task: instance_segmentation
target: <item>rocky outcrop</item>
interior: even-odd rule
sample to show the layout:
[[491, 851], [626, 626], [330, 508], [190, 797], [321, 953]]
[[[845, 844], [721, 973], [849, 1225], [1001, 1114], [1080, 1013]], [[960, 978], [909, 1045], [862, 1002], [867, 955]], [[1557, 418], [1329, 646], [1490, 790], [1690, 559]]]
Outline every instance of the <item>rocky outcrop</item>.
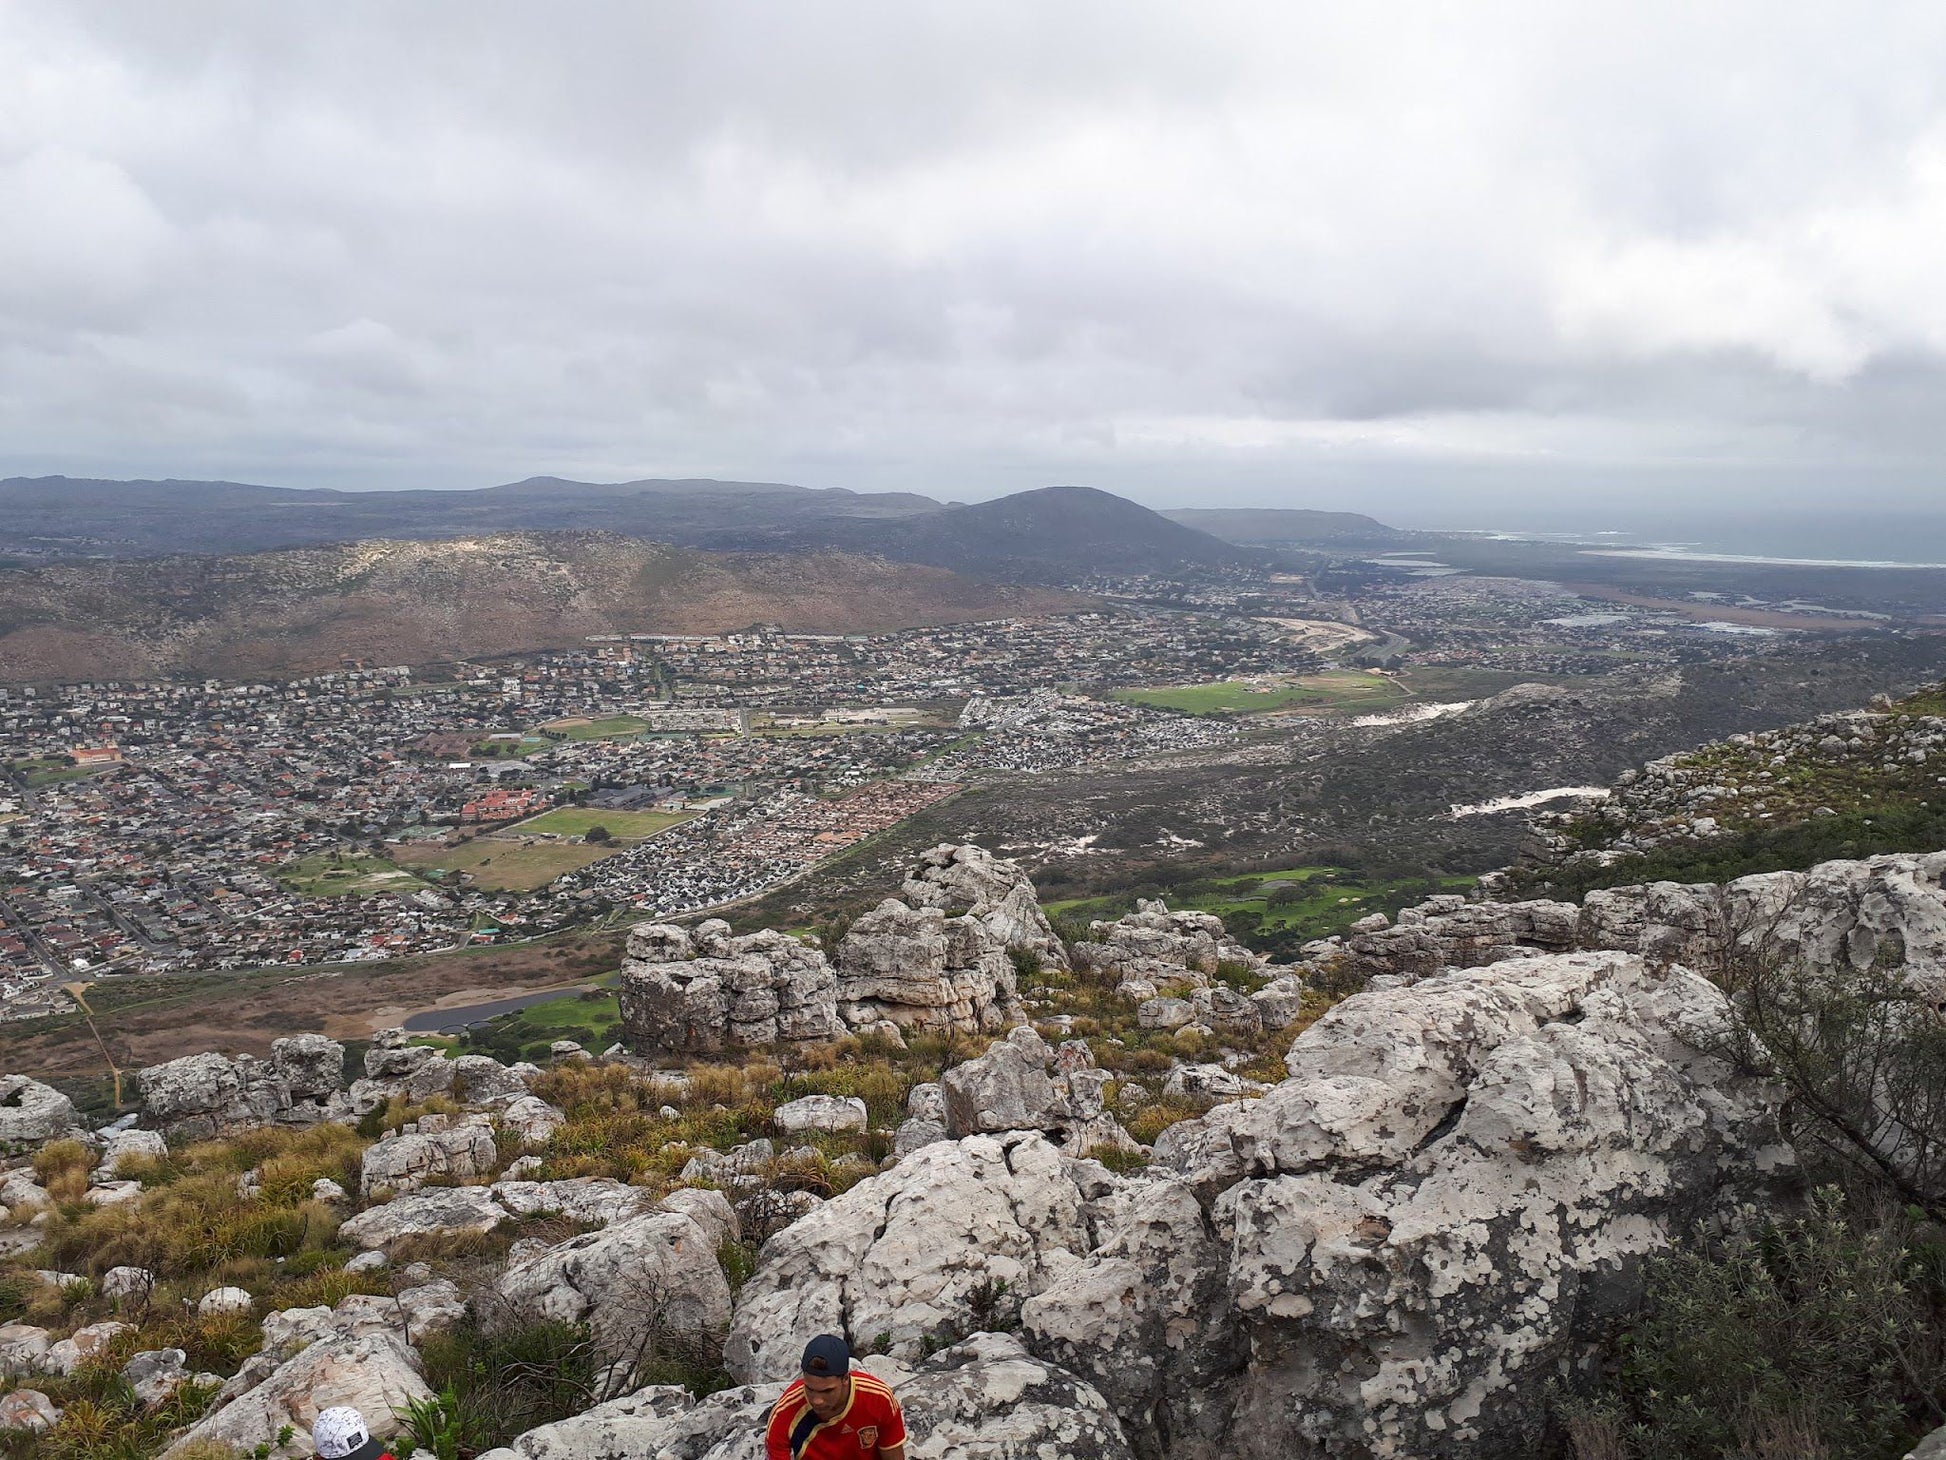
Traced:
[[[905, 1413], [912, 1460], [1133, 1460], [1109, 1405], [1090, 1385], [1031, 1354], [1011, 1335], [983, 1333], [940, 1352], [911, 1373], [873, 1358], [865, 1361], [891, 1383]], [[774, 1382], [724, 1390], [699, 1401], [674, 1386], [655, 1386], [517, 1437], [507, 1449], [489, 1452], [481, 1460], [693, 1460], [761, 1460], [764, 1418], [784, 1385]]]
[[1515, 959], [1348, 998], [1293, 1043], [1288, 1079], [1265, 1094], [1168, 1130], [1156, 1153], [1174, 1169], [1098, 1206], [1106, 1239], [1082, 1263], [1067, 1265], [1022, 1311], [1029, 1344], [1102, 1388], [1143, 1454], [1190, 1457], [1446, 1456], [1520, 1452], [1536, 1441], [1547, 1383], [1591, 1354], [1590, 1337], [1634, 1302], [1642, 1260], [1692, 1223], [1727, 1215], [1748, 1201], [1772, 1210], [1792, 1160], [1775, 1127], [1773, 1095], [1692, 1047], [1728, 1017], [1724, 997], [1704, 979], [1613, 952]]
[[400, 1027], [378, 1031], [364, 1057], [364, 1077], [352, 1083], [348, 1096], [353, 1115], [363, 1116], [381, 1109], [395, 1097], [409, 1103], [422, 1103], [434, 1096], [452, 1093], [457, 1071], [456, 1063], [445, 1058], [442, 1050], [430, 1045], [413, 1045], [408, 1032]]
[[[945, 1071], [940, 1083], [942, 1136], [955, 1139], [973, 1134], [1031, 1130], [1043, 1132], [1069, 1156], [1084, 1156], [1105, 1146], [1132, 1152], [1140, 1149], [1105, 1108], [1103, 1095], [1108, 1076], [1095, 1067], [1093, 1055], [1084, 1041], [1069, 1041], [1057, 1056], [1031, 1027], [1022, 1026], [991, 1046], [986, 1054]], [[911, 1150], [930, 1142], [918, 1141]]]
[[379, 1192], [408, 1193], [437, 1178], [461, 1184], [487, 1174], [495, 1164], [497, 1153], [490, 1121], [484, 1116], [470, 1116], [456, 1121], [444, 1115], [428, 1115], [377, 1142], [365, 1151], [362, 1164], [361, 1193], [368, 1198]]
[[716, 1053], [746, 1046], [833, 1039], [843, 1031], [837, 1016], [837, 979], [820, 948], [771, 929], [735, 938], [726, 923], [712, 918], [691, 931], [669, 924], [645, 924], [632, 930], [622, 971], [619, 997], [627, 1044], [638, 1053]]
[[900, 1027], [959, 1032], [994, 1032], [1020, 1020], [1016, 965], [1003, 944], [972, 916], [950, 917], [937, 907], [916, 908], [889, 898], [855, 920], [835, 952], [840, 1013], [848, 1026], [866, 1027], [886, 1021]]
[[508, 1220], [512, 1214], [484, 1187], [447, 1187], [439, 1186], [410, 1192], [371, 1207], [346, 1222], [339, 1230], [342, 1239], [364, 1249], [385, 1249], [404, 1238], [464, 1231], [487, 1232]]
[[[261, 1445], [291, 1457], [312, 1455], [311, 1428], [320, 1410], [344, 1405], [360, 1410], [373, 1436], [390, 1437], [401, 1428], [400, 1414], [410, 1402], [431, 1398], [418, 1355], [403, 1337], [387, 1330], [352, 1335], [336, 1334], [320, 1339], [273, 1369], [262, 1381], [190, 1427], [164, 1453], [164, 1457], [179, 1455], [209, 1441], [248, 1454]], [[280, 1437], [287, 1428], [291, 1433], [287, 1442]]]
[[1198, 987], [1207, 984], [1222, 964], [1233, 964], [1252, 971], [1263, 969], [1267, 961], [1230, 937], [1218, 917], [1201, 911], [1170, 911], [1161, 900], [1141, 900], [1136, 911], [1112, 922], [1092, 921], [1088, 940], [1073, 946], [1074, 964], [1102, 979], [1113, 979], [1124, 996], [1140, 1000], [1153, 998], [1171, 987]]
[[[513, 1311], [528, 1319], [589, 1324], [598, 1349], [608, 1361], [624, 1365], [652, 1355], [655, 1341], [713, 1345], [730, 1321], [731, 1293], [716, 1256], [718, 1243], [688, 1212], [663, 1209], [627, 1219], [609, 1228], [514, 1257], [497, 1284], [499, 1295]], [[626, 1382], [625, 1369], [615, 1380]]]
[[1037, 889], [1017, 862], [997, 857], [979, 845], [947, 843], [926, 851], [905, 879], [899, 895], [913, 908], [936, 908], [951, 915], [965, 914], [981, 924], [989, 936], [1006, 950], [1030, 955], [1046, 967], [1067, 969], [1067, 952], [1041, 909]]
[[1755, 957], [1832, 970], [1894, 968], [1946, 1000], [1946, 851], [1823, 863], [1806, 872], [1776, 872], [1740, 878], [1724, 885], [1659, 883], [1590, 891], [1581, 907], [1559, 902], [1471, 903], [1444, 896], [1405, 910], [1394, 925], [1378, 914], [1361, 922], [1346, 936], [1306, 944], [1301, 972], [1329, 984], [1409, 984], [1445, 971], [1570, 949], [1629, 952], [1654, 962], [1716, 972], [1735, 959]]
[[819, 1332], [843, 1332], [859, 1351], [877, 1349], [910, 1363], [933, 1345], [990, 1325], [997, 1307], [1039, 1291], [1061, 1265], [1091, 1246], [1082, 1210], [1083, 1198], [1058, 1149], [1036, 1132], [1011, 1132], [927, 1145], [884, 1174], [860, 1182], [771, 1237], [739, 1295], [724, 1357], [731, 1374], [747, 1383], [793, 1376], [804, 1343]]
[[306, 1126], [349, 1117], [351, 1111], [343, 1090], [343, 1045], [315, 1033], [274, 1040], [267, 1061], [243, 1054], [232, 1059], [213, 1052], [188, 1056], [143, 1069], [138, 1077], [144, 1103], [144, 1121], [172, 1139], [199, 1140], [268, 1125]]
[[82, 1134], [85, 1128], [69, 1098], [52, 1087], [22, 1075], [0, 1076], [0, 1154], [16, 1154], [37, 1149], [47, 1141]]

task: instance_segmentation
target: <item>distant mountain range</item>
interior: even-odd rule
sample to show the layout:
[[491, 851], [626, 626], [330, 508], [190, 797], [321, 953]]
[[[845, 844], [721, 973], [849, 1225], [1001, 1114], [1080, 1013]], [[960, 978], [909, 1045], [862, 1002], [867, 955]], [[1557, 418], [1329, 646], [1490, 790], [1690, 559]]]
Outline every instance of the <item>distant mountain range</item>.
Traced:
[[1234, 544], [1263, 546], [1387, 542], [1410, 536], [1363, 514], [1302, 509], [1176, 509], [1161, 514], [1175, 522]]
[[[866, 553], [1013, 582], [1073, 582], [1094, 572], [1137, 573], [1246, 566], [1268, 561], [1260, 550], [1241, 546], [1225, 524], [1207, 531], [1191, 514], [1163, 515], [1101, 490], [1068, 486], [1048, 487], [974, 505], [944, 504], [922, 495], [709, 480], [648, 480], [604, 485], [544, 477], [472, 491], [373, 491], [297, 490], [227, 482], [82, 480], [56, 477], [0, 480], [0, 551], [30, 561], [56, 557], [126, 557], [185, 552], [231, 554], [367, 539], [438, 540], [510, 531], [597, 530], [713, 551]], [[1336, 520], [1337, 514], [1255, 514]]]
[[374, 540], [237, 555], [186, 555], [61, 561], [34, 568], [0, 569], [0, 681], [127, 679], [183, 674], [284, 676], [337, 668], [343, 658], [410, 664], [539, 649], [581, 647], [589, 634], [636, 632], [726, 632], [765, 622], [803, 632], [861, 632], [1080, 608], [1092, 601], [1051, 588], [1002, 585], [935, 567], [834, 552], [715, 554], [603, 532], [505, 532], [437, 542]]

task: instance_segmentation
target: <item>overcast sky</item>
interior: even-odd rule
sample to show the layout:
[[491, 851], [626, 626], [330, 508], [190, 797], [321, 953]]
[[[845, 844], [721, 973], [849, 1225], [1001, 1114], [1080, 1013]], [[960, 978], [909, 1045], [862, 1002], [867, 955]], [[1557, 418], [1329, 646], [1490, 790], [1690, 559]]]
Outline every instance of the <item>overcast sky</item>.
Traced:
[[305, 486], [478, 486], [543, 472], [597, 479], [706, 474], [976, 498], [1061, 481], [1100, 486], [1155, 504], [1361, 505], [1395, 517], [1453, 523], [1628, 505], [1812, 500], [1931, 506], [1946, 441], [1946, 5], [1753, 3], [1473, 4], [819, 3], [125, 3], [0, 3], [0, 474], [219, 477]]

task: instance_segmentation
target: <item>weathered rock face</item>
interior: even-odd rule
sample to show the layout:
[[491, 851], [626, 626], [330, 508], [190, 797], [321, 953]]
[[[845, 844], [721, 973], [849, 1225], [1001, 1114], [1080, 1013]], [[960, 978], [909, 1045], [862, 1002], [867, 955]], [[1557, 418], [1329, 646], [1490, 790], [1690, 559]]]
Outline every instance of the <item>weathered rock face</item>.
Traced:
[[1401, 913], [1395, 926], [1376, 914], [1345, 936], [1306, 945], [1304, 969], [1342, 979], [1412, 982], [1446, 971], [1569, 949], [1634, 952], [1653, 962], [1710, 970], [1737, 956], [1758, 954], [1832, 970], [1896, 967], [1946, 1001], [1946, 852], [1827, 862], [1805, 872], [1777, 872], [1741, 878], [1724, 885], [1660, 883], [1591, 891], [1581, 907], [1559, 902], [1465, 903], [1453, 897], [1439, 897]]
[[261, 1060], [245, 1055], [230, 1059], [214, 1052], [190, 1056], [143, 1069], [138, 1077], [143, 1096], [145, 1121], [174, 1139], [207, 1139], [245, 1129], [270, 1125], [306, 1126], [349, 1117], [351, 1111], [342, 1087], [343, 1045], [316, 1034], [302, 1034], [273, 1042], [269, 1059]]
[[731, 1294], [716, 1257], [717, 1243], [687, 1212], [664, 1209], [628, 1219], [599, 1232], [581, 1236], [513, 1260], [498, 1283], [499, 1296], [528, 1318], [589, 1323], [598, 1348], [609, 1361], [625, 1361], [642, 1354], [647, 1335], [719, 1336], [730, 1319]]
[[403, 1193], [415, 1190], [437, 1177], [463, 1183], [489, 1172], [498, 1156], [490, 1123], [485, 1117], [469, 1117], [447, 1126], [444, 1117], [428, 1116], [401, 1134], [387, 1136], [366, 1150], [362, 1163], [361, 1191], [367, 1198], [380, 1191]]
[[822, 950], [771, 929], [733, 938], [726, 923], [711, 919], [690, 932], [673, 925], [643, 925], [631, 931], [619, 995], [627, 1042], [636, 1053], [715, 1053], [744, 1046], [831, 1039], [843, 1032], [837, 1016], [836, 978]]
[[[1114, 1416], [1100, 1394], [1083, 1381], [1028, 1353], [1012, 1335], [983, 1333], [941, 1352], [908, 1375], [868, 1359], [888, 1377], [906, 1415], [912, 1460], [1133, 1460]], [[696, 1460], [762, 1460], [764, 1416], [784, 1387], [774, 1382], [721, 1391], [699, 1402], [673, 1386], [655, 1386], [518, 1437], [507, 1450], [490, 1452], [482, 1460]]]
[[34, 1150], [49, 1140], [80, 1134], [84, 1128], [71, 1100], [52, 1087], [22, 1075], [0, 1076], [0, 1153], [11, 1154]]
[[1199, 911], [1169, 911], [1162, 901], [1138, 901], [1137, 911], [1113, 922], [1097, 921], [1090, 923], [1089, 939], [1073, 948], [1074, 963], [1103, 978], [1113, 978], [1128, 997], [1151, 999], [1169, 985], [1203, 986], [1224, 962], [1259, 970], [1267, 961], [1229, 936], [1219, 917]]
[[949, 917], [937, 907], [915, 908], [890, 898], [856, 919], [835, 952], [840, 1013], [849, 1026], [862, 1027], [888, 1020], [902, 1027], [969, 1032], [996, 1031], [1020, 1020], [1015, 964], [1003, 944], [972, 916]]
[[287, 1425], [294, 1434], [280, 1452], [300, 1457], [314, 1454], [309, 1435], [318, 1413], [327, 1407], [348, 1406], [359, 1409], [373, 1435], [386, 1438], [400, 1430], [398, 1414], [408, 1403], [433, 1397], [424, 1382], [418, 1355], [402, 1337], [390, 1331], [325, 1337], [276, 1367], [263, 1381], [186, 1430], [164, 1455], [176, 1454], [198, 1440], [227, 1444], [247, 1454], [262, 1443], [279, 1450], [279, 1434]]
[[[986, 1054], [946, 1071], [942, 1076], [943, 1136], [953, 1139], [976, 1133], [1031, 1130], [1044, 1132], [1067, 1154], [1080, 1157], [1105, 1146], [1134, 1152], [1140, 1148], [1105, 1110], [1102, 1096], [1107, 1076], [1095, 1067], [1085, 1042], [1073, 1041], [1057, 1056], [1031, 1027], [1020, 1027], [990, 1047]], [[930, 1131], [918, 1130], [899, 1155], [929, 1143]]]
[[458, 1065], [444, 1058], [442, 1051], [430, 1045], [411, 1045], [409, 1033], [400, 1027], [377, 1032], [364, 1057], [364, 1077], [354, 1082], [348, 1094], [353, 1115], [363, 1116], [384, 1107], [391, 1099], [399, 1098], [413, 1104], [453, 1090]]
[[1692, 1047], [1728, 1016], [1716, 987], [1685, 971], [1659, 972], [1628, 954], [1576, 954], [1519, 959], [1351, 997], [1298, 1038], [1287, 1057], [1291, 1077], [1264, 1096], [1172, 1129], [1156, 1149], [1175, 1166], [1173, 1179], [1134, 1190], [1087, 1261], [1067, 1267], [1022, 1312], [1031, 1346], [1088, 1377], [1113, 1401], [1139, 1451], [1185, 1460], [1217, 1455], [1419, 1457], [1520, 1453], [1535, 1441], [1547, 1382], [1584, 1355], [1585, 1338], [1634, 1301], [1641, 1261], [1683, 1227], [1749, 1201], [1775, 1206], [1792, 1161], [1775, 1128], [1772, 1095]]
[[994, 857], [988, 850], [973, 844], [942, 844], [924, 853], [901, 887], [901, 896], [911, 906], [971, 916], [1006, 950], [1033, 954], [1044, 966], [1064, 969], [1069, 965], [1065, 948], [1042, 912], [1034, 885], [1016, 861]]
[[933, 1342], [982, 1328], [981, 1307], [999, 1300], [998, 1283], [1014, 1301], [1045, 1286], [1059, 1266], [1090, 1246], [1079, 1191], [1058, 1150], [1038, 1133], [1015, 1132], [926, 1145], [887, 1173], [866, 1180], [809, 1213], [767, 1241], [757, 1270], [740, 1292], [724, 1357], [731, 1374], [747, 1382], [793, 1376], [805, 1342], [820, 1332], [844, 1332], [861, 1351], [883, 1341], [890, 1356], [911, 1363]]

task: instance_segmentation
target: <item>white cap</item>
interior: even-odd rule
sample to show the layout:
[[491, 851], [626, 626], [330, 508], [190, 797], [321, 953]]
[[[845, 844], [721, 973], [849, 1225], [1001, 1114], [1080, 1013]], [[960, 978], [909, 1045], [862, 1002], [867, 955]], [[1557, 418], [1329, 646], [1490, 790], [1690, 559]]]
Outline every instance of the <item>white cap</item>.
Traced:
[[314, 1447], [321, 1460], [343, 1460], [368, 1442], [369, 1434], [362, 1416], [356, 1408], [340, 1406], [326, 1409], [319, 1413], [312, 1430]]

